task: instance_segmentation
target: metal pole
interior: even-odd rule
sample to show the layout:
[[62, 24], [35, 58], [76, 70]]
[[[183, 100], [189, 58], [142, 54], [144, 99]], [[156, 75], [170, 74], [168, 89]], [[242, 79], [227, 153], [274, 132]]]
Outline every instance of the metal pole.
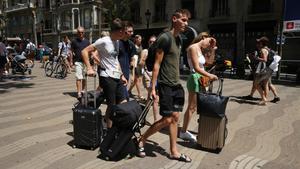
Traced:
[[[281, 56], [281, 60], [283, 59], [283, 55], [281, 54], [283, 54], [282, 50], [283, 46], [282, 42], [283, 34], [283, 22], [284, 18], [282, 17], [284, 17], [286, 2], [286, 0], [283, 0], [282, 3], [282, 7], [283, 7], [281, 12], [282, 14], [281, 13], [280, 24], [280, 39], [279, 46], [280, 44], [279, 49], [279, 55]], [[277, 80], [280, 80], [281, 68], [281, 62], [279, 62], [278, 69], [276, 76]]]
[[33, 17], [33, 30], [34, 40], [36, 47], [38, 44], [37, 38], [36, 25], [36, 11], [34, 10], [32, 11]]

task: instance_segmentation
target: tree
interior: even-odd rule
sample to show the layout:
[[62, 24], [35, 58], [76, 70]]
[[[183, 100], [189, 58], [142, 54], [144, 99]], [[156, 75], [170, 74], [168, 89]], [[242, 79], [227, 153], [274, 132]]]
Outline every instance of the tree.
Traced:
[[103, 13], [104, 11], [105, 20], [109, 22], [109, 23], [115, 18], [119, 18], [123, 20], [130, 20], [131, 18], [130, 9], [130, 5], [132, 2], [132, 0], [107, 0], [103, 1], [103, 9], [104, 7]]

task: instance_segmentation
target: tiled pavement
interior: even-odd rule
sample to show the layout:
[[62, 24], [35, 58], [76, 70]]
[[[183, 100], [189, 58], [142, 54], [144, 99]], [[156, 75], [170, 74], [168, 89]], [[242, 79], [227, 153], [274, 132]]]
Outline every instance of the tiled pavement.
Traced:
[[[299, 86], [276, 85], [280, 93], [281, 101], [277, 104], [270, 103], [266, 106], [259, 106], [251, 102], [246, 102], [236, 97], [248, 94], [252, 81], [225, 79], [223, 95], [232, 96], [227, 108], [228, 124], [228, 135], [225, 146], [220, 154], [209, 153], [198, 149], [192, 144], [178, 139], [179, 149], [193, 159], [193, 163], [185, 163], [169, 160], [166, 156], [169, 148], [169, 139], [165, 132], [161, 132], [152, 136], [146, 147], [148, 156], [142, 159], [136, 157], [115, 162], [108, 162], [97, 158], [98, 150], [92, 151], [72, 148], [72, 125], [68, 122], [73, 118], [71, 109], [76, 100], [74, 97], [75, 81], [72, 73], [65, 80], [45, 77], [42, 70], [37, 65], [29, 79], [23, 78], [10, 78], [0, 82], [0, 169], [16, 168], [25, 169], [39, 169], [43, 168], [52, 169], [88, 169], [97, 168], [102, 169], [106, 168], [139, 169], [159, 168], [224, 169], [296, 169], [300, 169], [300, 134], [298, 130], [300, 126], [300, 93]], [[190, 127], [192, 131], [197, 132], [197, 114], [194, 114]], [[148, 121], [153, 122], [151, 110], [147, 117]]]

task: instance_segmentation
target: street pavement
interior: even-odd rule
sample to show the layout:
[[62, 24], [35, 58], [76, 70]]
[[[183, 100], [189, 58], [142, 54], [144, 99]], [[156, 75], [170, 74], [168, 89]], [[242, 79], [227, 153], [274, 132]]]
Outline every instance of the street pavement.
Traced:
[[[281, 101], [276, 104], [270, 102], [265, 106], [256, 105], [257, 101], [249, 101], [239, 98], [248, 94], [252, 85], [251, 81], [225, 78], [224, 83], [223, 95], [230, 96], [226, 112], [228, 119], [228, 133], [225, 146], [219, 154], [199, 150], [196, 145], [177, 138], [179, 150], [192, 158], [192, 163], [184, 163], [168, 159], [169, 147], [169, 139], [166, 129], [151, 136], [146, 146], [147, 157], [141, 159], [137, 157], [128, 158], [115, 162], [105, 161], [98, 158], [98, 150], [72, 149], [72, 138], [73, 126], [69, 122], [72, 118], [72, 108], [76, 100], [74, 72], [65, 79], [59, 79], [46, 77], [38, 62], [30, 75], [16, 75], [0, 81], [0, 169], [91, 169], [95, 168], [104, 169], [174, 169], [178, 168], [203, 169], [300, 169], [300, 134], [298, 130], [300, 126], [300, 93], [299, 86], [290, 85], [276, 85], [280, 95]], [[189, 128], [192, 132], [197, 133], [197, 122], [198, 116], [195, 112]], [[150, 110], [146, 120], [153, 122], [152, 110]], [[185, 87], [186, 77], [182, 77], [182, 83]], [[180, 119], [180, 126], [182, 126], [183, 112]], [[93, 87], [91, 78], [89, 84], [90, 89]], [[100, 108], [104, 112], [105, 104]], [[268, 99], [272, 99], [272, 93]], [[144, 131], [148, 126], [143, 127]], [[186, 100], [185, 109], [187, 104]]]

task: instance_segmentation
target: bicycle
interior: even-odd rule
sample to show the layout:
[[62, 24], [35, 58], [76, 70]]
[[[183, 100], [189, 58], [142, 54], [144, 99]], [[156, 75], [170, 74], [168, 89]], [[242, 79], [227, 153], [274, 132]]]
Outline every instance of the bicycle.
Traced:
[[52, 59], [46, 62], [45, 67], [44, 66], [46, 76], [51, 77], [54, 72], [56, 75], [56, 77], [65, 78], [67, 75], [67, 66], [62, 55], [58, 55], [60, 56], [56, 56]]

